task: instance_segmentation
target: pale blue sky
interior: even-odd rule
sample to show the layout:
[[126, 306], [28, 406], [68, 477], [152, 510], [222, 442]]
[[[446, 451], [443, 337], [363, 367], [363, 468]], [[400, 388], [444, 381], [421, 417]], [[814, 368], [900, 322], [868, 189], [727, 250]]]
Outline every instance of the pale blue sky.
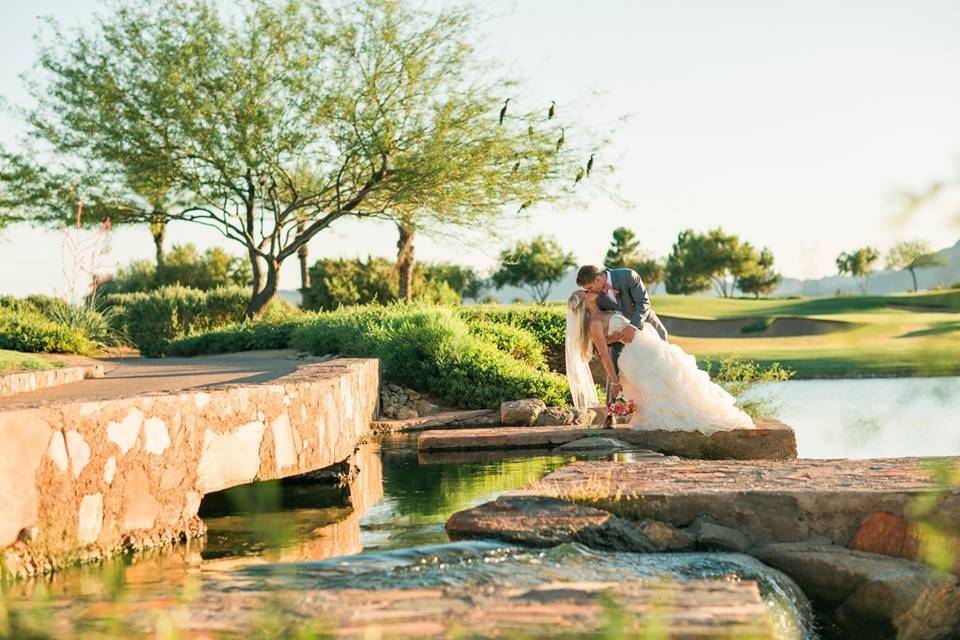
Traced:
[[[784, 274], [809, 278], [832, 273], [837, 252], [868, 243], [884, 248], [904, 237], [922, 237], [940, 247], [955, 243], [958, 234], [943, 206], [930, 208], [903, 225], [892, 224], [893, 194], [903, 187], [919, 187], [950, 174], [960, 153], [960, 38], [960, 4], [954, 0], [755, 0], [676, 0], [667, 3], [642, 0], [521, 0], [491, 4], [499, 16], [485, 24], [484, 51], [501, 59], [529, 81], [528, 98], [565, 105], [590, 100], [593, 121], [610, 121], [623, 114], [633, 115], [603, 157], [616, 160], [622, 194], [636, 206], [628, 211], [601, 200], [582, 210], [537, 210], [529, 223], [515, 224], [514, 237], [549, 232], [586, 262], [601, 261], [613, 227], [623, 223], [638, 231], [646, 248], [665, 256], [680, 229], [721, 225], [759, 245], [770, 245]], [[39, 28], [38, 15], [50, 14], [67, 24], [83, 23], [102, 4], [95, 0], [2, 0], [4, 18], [0, 26], [0, 94], [17, 104], [26, 99], [18, 77], [35, 59], [32, 35]], [[19, 294], [61, 288], [60, 235], [17, 226], [0, 234], [0, 292]], [[387, 225], [345, 222], [310, 243], [313, 256], [391, 255], [396, 232]], [[500, 246], [445, 240], [418, 242], [421, 259], [456, 260], [489, 269]], [[147, 230], [129, 229], [115, 233], [112, 258], [119, 263], [152, 254]], [[173, 226], [169, 242], [194, 241], [204, 246], [223, 241], [214, 233], [188, 225]], [[0, 117], [0, 142], [11, 143], [18, 137], [15, 120]], [[292, 289], [299, 284], [295, 264], [288, 264], [281, 285]]]

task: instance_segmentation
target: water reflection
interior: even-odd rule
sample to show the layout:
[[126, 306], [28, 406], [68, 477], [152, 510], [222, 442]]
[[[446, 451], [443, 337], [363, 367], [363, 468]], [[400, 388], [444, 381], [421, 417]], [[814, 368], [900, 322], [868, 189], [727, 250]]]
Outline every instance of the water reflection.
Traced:
[[765, 385], [755, 392], [771, 398], [779, 406], [779, 418], [796, 429], [799, 456], [813, 458], [856, 458], [960, 455], [960, 377], [914, 378], [811, 380], [792, 381]]

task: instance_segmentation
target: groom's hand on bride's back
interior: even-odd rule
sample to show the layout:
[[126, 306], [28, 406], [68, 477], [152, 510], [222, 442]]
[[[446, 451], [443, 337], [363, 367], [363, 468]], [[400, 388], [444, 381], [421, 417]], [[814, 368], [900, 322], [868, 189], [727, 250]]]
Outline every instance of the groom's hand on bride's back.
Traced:
[[619, 340], [625, 344], [629, 344], [633, 339], [637, 333], [638, 329], [632, 325], [627, 325], [618, 335]]

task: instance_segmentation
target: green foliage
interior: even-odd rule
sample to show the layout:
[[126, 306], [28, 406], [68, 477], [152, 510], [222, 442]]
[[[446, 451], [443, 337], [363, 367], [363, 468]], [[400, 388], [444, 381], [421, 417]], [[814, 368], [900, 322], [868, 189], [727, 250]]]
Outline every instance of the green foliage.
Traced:
[[664, 281], [665, 275], [665, 264], [660, 260], [640, 250], [640, 242], [636, 240], [634, 232], [625, 227], [618, 227], [613, 232], [611, 243], [606, 255], [604, 264], [609, 268], [630, 268], [637, 272], [645, 284], [652, 288], [657, 284]]
[[719, 227], [701, 234], [688, 228], [680, 233], [667, 260], [665, 284], [669, 293], [692, 294], [707, 290], [712, 285], [720, 297], [731, 297], [741, 281], [748, 287], [761, 292], [769, 287], [770, 291], [779, 281], [779, 275], [773, 272], [773, 257], [768, 248], [759, 253], [750, 243], [741, 241], [738, 236], [726, 233]]
[[535, 336], [527, 330], [512, 325], [480, 320], [468, 321], [471, 333], [477, 336], [486, 342], [494, 345], [503, 352], [508, 354], [512, 357], [537, 369], [544, 369], [546, 365], [543, 349]]
[[913, 291], [918, 289], [916, 274], [916, 270], [921, 268], [942, 267], [947, 265], [948, 261], [945, 256], [933, 252], [928, 242], [920, 240], [898, 242], [887, 252], [887, 269], [906, 269], [910, 272], [913, 282]]
[[778, 286], [782, 279], [781, 275], [774, 270], [774, 259], [770, 249], [764, 248], [759, 255], [754, 254], [753, 259], [746, 261], [736, 279], [736, 287], [744, 293], [751, 294], [758, 298], [771, 292]]
[[351, 356], [380, 358], [385, 379], [435, 394], [451, 405], [469, 408], [496, 407], [501, 401], [526, 397], [539, 397], [549, 404], [562, 405], [569, 401], [566, 381], [555, 373], [540, 371], [514, 358], [472, 332], [468, 324], [449, 309], [414, 306], [393, 306], [346, 309], [321, 314], [294, 331], [291, 343], [294, 347], [316, 354], [338, 353]]
[[192, 335], [175, 339], [168, 343], [164, 353], [169, 356], [192, 356], [258, 350], [284, 349], [289, 347], [293, 331], [313, 317], [309, 314], [292, 314], [285, 317], [267, 317], [254, 320], [246, 320]]
[[507, 306], [485, 305], [476, 305], [461, 308], [458, 313], [470, 323], [480, 321], [501, 324], [517, 327], [531, 333], [542, 348], [550, 368], [556, 371], [564, 371], [565, 349], [566, 315], [563, 307], [521, 305]]
[[848, 274], [857, 279], [860, 290], [865, 295], [867, 294], [869, 277], [873, 271], [875, 263], [879, 260], [880, 254], [878, 250], [868, 246], [856, 250], [850, 253], [846, 252], [842, 253], [837, 257], [836, 262], [837, 269], [840, 274]]
[[3, 307], [0, 311], [0, 349], [32, 353], [61, 353], [86, 355], [94, 352], [97, 345], [80, 330], [57, 322], [46, 317], [37, 311], [28, 309], [13, 310]]
[[201, 254], [193, 244], [175, 245], [164, 257], [163, 263], [158, 267], [150, 260], [136, 260], [118, 270], [113, 277], [98, 286], [99, 295], [134, 292], [149, 291], [165, 286], [178, 285], [203, 290], [232, 286], [249, 286], [252, 278], [250, 266], [248, 262], [227, 252], [219, 247], [211, 247]]
[[27, 134], [45, 153], [2, 154], [4, 193], [0, 207], [21, 207], [42, 218], [82, 199], [98, 217], [150, 224], [156, 228], [175, 220], [207, 225], [260, 258], [264, 276], [247, 312], [256, 316], [274, 295], [281, 264], [314, 237], [344, 217], [423, 212], [428, 223], [484, 226], [508, 208], [555, 201], [573, 194], [573, 178], [587, 153], [581, 143], [599, 148], [604, 141], [587, 137], [583, 127], [559, 144], [566, 111], [546, 122], [543, 103], [514, 101], [502, 123], [496, 118], [506, 95], [523, 93], [505, 67], [483, 60], [472, 43], [478, 21], [469, 7], [460, 5], [433, 10], [405, 1], [369, 0], [353, 3], [239, 0], [223, 11], [215, 3], [184, 0], [147, 3], [123, 0], [85, 30], [55, 31], [40, 40], [40, 56], [28, 84], [35, 102], [25, 115]]
[[743, 398], [747, 393], [763, 383], [786, 381], [793, 377], [794, 372], [785, 369], [778, 363], [765, 366], [755, 362], [733, 358], [726, 358], [717, 362], [704, 361], [703, 368], [711, 373], [713, 381], [721, 385], [732, 395], [738, 399], [738, 406], [750, 416], [756, 418], [772, 417], [778, 410], [769, 399], [761, 397]]
[[[399, 276], [394, 262], [385, 258], [369, 257], [365, 260], [355, 259], [319, 259], [310, 269], [311, 285], [304, 293], [302, 308], [309, 310], [333, 310], [339, 307], [372, 304], [387, 304], [398, 300]], [[479, 280], [472, 270], [452, 265], [430, 265], [416, 264], [412, 288], [414, 301], [430, 304], [452, 305], [461, 303], [461, 291], [471, 290]]]
[[499, 269], [492, 275], [492, 280], [498, 289], [508, 285], [522, 288], [532, 295], [537, 303], [544, 304], [554, 283], [558, 281], [576, 264], [572, 253], [563, 251], [555, 239], [539, 236], [528, 242], [521, 241], [512, 248], [501, 252]]
[[236, 322], [243, 318], [248, 295], [246, 289], [234, 288], [220, 288], [204, 291], [178, 286], [169, 286], [152, 291], [106, 296], [105, 301], [114, 311], [117, 324], [124, 335], [147, 357], [158, 357], [164, 355], [167, 344], [174, 339]]

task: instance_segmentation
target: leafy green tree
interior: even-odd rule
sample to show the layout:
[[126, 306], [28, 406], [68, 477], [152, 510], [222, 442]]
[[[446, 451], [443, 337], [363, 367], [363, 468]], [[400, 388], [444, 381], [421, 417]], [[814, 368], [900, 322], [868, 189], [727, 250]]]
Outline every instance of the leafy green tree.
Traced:
[[650, 256], [645, 256], [632, 263], [630, 267], [638, 273], [643, 281], [651, 290], [658, 284], [664, 281], [666, 274], [666, 266], [663, 260]]
[[781, 275], [774, 270], [774, 258], [772, 253], [768, 248], [764, 248], [759, 254], [755, 254], [755, 258], [743, 267], [742, 272], [736, 278], [736, 288], [747, 294], [753, 294], [756, 298], [771, 293], [780, 283], [782, 279]]
[[613, 230], [610, 247], [606, 254], [604, 264], [610, 268], [632, 268], [639, 253], [640, 243], [636, 238], [634, 232], [625, 227], [619, 227]]
[[[40, 166], [55, 179], [38, 182], [75, 187], [75, 198], [123, 213], [125, 220], [162, 223], [184, 221], [208, 226], [242, 247], [251, 264], [252, 280], [247, 316], [259, 315], [277, 292], [280, 266], [309, 242], [343, 217], [390, 217], [392, 212], [428, 211], [424, 220], [481, 226], [495, 213], [569, 196], [585, 154], [576, 143], [581, 137], [572, 123], [547, 118], [540, 103], [524, 109], [515, 101], [501, 123], [498, 116], [505, 97], [519, 90], [500, 66], [484, 63], [469, 42], [476, 22], [470, 8], [420, 9], [398, 0], [369, 0], [331, 5], [290, 0], [241, 0], [227, 13], [212, 2], [126, 0], [88, 32], [55, 33], [41, 48], [38, 71], [31, 84], [36, 106], [27, 115], [28, 134], [39, 143], [21, 156], [6, 155], [13, 172]], [[161, 209], [148, 197], [155, 191], [167, 194]]]
[[914, 291], [918, 291], [918, 285], [916, 273], [916, 269], [947, 266], [948, 262], [945, 257], [932, 251], [929, 243], [921, 240], [899, 242], [888, 251], [886, 259], [888, 269], [896, 270], [907, 269], [912, 277]]
[[741, 242], [738, 236], [725, 233], [720, 227], [700, 234], [688, 228], [680, 233], [667, 260], [665, 281], [669, 293], [690, 294], [706, 290], [712, 285], [721, 297], [731, 297], [735, 290], [738, 279], [747, 274], [759, 260], [759, 256], [750, 243]]
[[845, 252], [840, 254], [835, 261], [840, 274], [848, 274], [857, 279], [859, 288], [865, 296], [868, 292], [869, 278], [874, 269], [874, 265], [880, 258], [879, 250], [868, 246], [849, 253]]
[[555, 239], [542, 236], [533, 239], [529, 242], [519, 242], [512, 248], [501, 252], [499, 269], [492, 275], [492, 281], [498, 289], [507, 286], [515, 286], [525, 290], [541, 305], [545, 302], [553, 285], [557, 282], [576, 264], [572, 253], [564, 252]]

